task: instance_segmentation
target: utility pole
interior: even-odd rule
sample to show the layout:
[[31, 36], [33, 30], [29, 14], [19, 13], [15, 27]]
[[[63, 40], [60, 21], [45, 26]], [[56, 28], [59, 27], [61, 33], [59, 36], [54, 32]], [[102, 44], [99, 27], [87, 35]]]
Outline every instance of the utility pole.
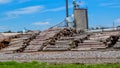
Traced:
[[113, 22], [113, 31], [115, 28], [115, 22]]
[[[70, 17], [69, 16], [68, 5], [68, 0], [66, 0], [66, 18]], [[66, 22], [67, 25], [66, 26], [68, 27], [68, 22]]]

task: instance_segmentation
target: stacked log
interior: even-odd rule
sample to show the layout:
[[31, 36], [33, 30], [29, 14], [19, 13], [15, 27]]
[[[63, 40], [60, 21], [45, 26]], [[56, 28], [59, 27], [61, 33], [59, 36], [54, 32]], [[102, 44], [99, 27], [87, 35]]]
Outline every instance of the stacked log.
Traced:
[[115, 35], [110, 36], [109, 38], [107, 38], [105, 42], [104, 42], [108, 48], [112, 47], [118, 42], [119, 36]]
[[56, 36], [60, 31], [60, 29], [49, 29], [45, 31], [40, 33], [36, 38], [36, 40], [35, 38], [32, 42], [31, 40], [29, 47], [28, 45], [27, 48], [25, 48], [24, 52], [31, 52], [36, 51], [40, 51], [46, 46], [49, 44], [54, 44]]
[[69, 46], [71, 38], [75, 38], [73, 36], [76, 32], [76, 30], [72, 28], [66, 28], [62, 29], [57, 35], [56, 38], [60, 38], [58, 39], [57, 40], [54, 45], [50, 44], [46, 46], [43, 50], [46, 51], [67, 51], [71, 49], [70, 44]]
[[45, 51], [66, 51], [70, 50], [70, 46], [69, 45], [70, 41], [68, 40], [57, 40], [55, 43], [55, 45], [48, 45], [42, 50]]
[[115, 49], [120, 49], [120, 36], [118, 40], [116, 43], [113, 47]]
[[4, 48], [0, 50], [1, 53], [10, 53], [23, 52], [25, 48], [29, 45], [29, 42], [36, 38], [36, 33], [30, 33], [32, 34], [28, 33], [30, 34], [22, 34], [18, 35], [15, 37], [13, 36], [8, 47]]
[[27, 38], [25, 39], [23, 39], [22, 47], [16, 50], [15, 52], [23, 52], [27, 46], [29, 46], [31, 41], [32, 41], [37, 38], [35, 37], [41, 32], [36, 31], [38, 32], [34, 31], [36, 32], [30, 32], [26, 34], [28, 35], [23, 35], [22, 37], [26, 36], [25, 37]]
[[97, 33], [93, 34], [90, 38], [90, 40], [95, 40], [103, 43], [107, 46], [106, 47], [110, 48], [108, 47], [113, 47], [115, 45], [119, 38], [119, 36], [118, 32], [105, 32], [101, 33]]
[[50, 46], [55, 46], [56, 48], [56, 42], [58, 39], [59, 41], [61, 37], [67, 37], [65, 36], [70, 37], [74, 35], [72, 34], [76, 31], [74, 29], [70, 28], [51, 28], [53, 29], [49, 29], [40, 33], [36, 38], [36, 39], [30, 42], [30, 45], [26, 48], [24, 52], [28, 52], [37, 51], [42, 51], [44, 49], [45, 51], [45, 49], [50, 47], [48, 46], [52, 47]]
[[87, 33], [84, 37], [73, 39], [73, 40], [70, 45], [73, 51], [74, 50], [90, 50], [94, 49], [92, 50], [96, 49], [94, 50], [99, 49], [104, 49], [102, 48], [106, 49], [105, 48], [113, 47], [116, 43], [118, 41], [119, 37], [117, 34], [119, 33], [117, 32], [108, 32], [110, 33], [106, 32], [107, 33], [103, 32], [105, 33], [94, 33], [89, 35], [89, 33], [87, 36]]
[[5, 37], [4, 35], [0, 34], [0, 49], [4, 48], [8, 46], [11, 40], [11, 38], [9, 37]]
[[[117, 32], [106, 32], [100, 33], [84, 34], [77, 34], [76, 30], [72, 28], [51, 28], [53, 29], [49, 29], [44, 31], [40, 33], [29, 32], [25, 34], [17, 35], [15, 36], [2, 38], [3, 37], [5, 36], [0, 35], [2, 36], [1, 39], [0, 40], [3, 40], [1, 41], [0, 42], [0, 47], [2, 50], [0, 52], [4, 52], [6, 51], [14, 53], [15, 52], [28, 52], [45, 51], [60, 51], [77, 50], [84, 50], [89, 49], [89, 50], [93, 49], [106, 48], [113, 47], [117, 42], [119, 38], [119, 36]], [[2, 49], [3, 48], [5, 49]]]

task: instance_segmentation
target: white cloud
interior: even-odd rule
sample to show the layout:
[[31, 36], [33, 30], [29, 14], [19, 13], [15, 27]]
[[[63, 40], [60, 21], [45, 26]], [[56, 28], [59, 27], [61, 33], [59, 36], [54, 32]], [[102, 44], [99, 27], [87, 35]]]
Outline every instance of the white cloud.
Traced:
[[100, 6], [103, 6], [111, 8], [120, 8], [120, 6], [118, 2], [116, 1], [118, 0], [110, 2], [102, 3], [101, 2]]
[[65, 9], [65, 7], [58, 7], [60, 8], [49, 9], [42, 11], [45, 12], [53, 12], [60, 11]]
[[119, 18], [114, 21], [114, 22], [119, 23], [120, 23], [120, 18]]
[[17, 2], [22, 3], [23, 3], [31, 1], [32, 0], [20, 0]]
[[4, 17], [0, 19], [0, 21], [6, 21], [11, 19], [15, 19], [17, 17], [13, 16], [15, 17], [11, 16], [13, 17]]
[[[53, 12], [65, 10], [67, 8], [64, 6], [60, 7], [51, 9], [44, 10], [43, 12]], [[74, 5], [70, 5], [69, 8], [72, 8], [73, 6]]]
[[6, 14], [9, 16], [15, 16], [23, 14], [29, 14], [37, 12], [45, 7], [43, 6], [29, 6], [31, 7], [27, 7], [18, 9], [11, 11], [7, 12]]
[[54, 19], [51, 18], [47, 18], [49, 19], [46, 19], [46, 21], [50, 21]]
[[116, 3], [101, 3], [100, 6], [111, 6], [116, 5]]
[[4, 30], [8, 29], [8, 28], [4, 26], [0, 26], [0, 30]]
[[120, 5], [115, 5], [117, 6], [111, 6], [111, 8], [120, 8]]
[[6, 4], [12, 2], [12, 0], [0, 0], [0, 4]]
[[47, 22], [36, 22], [31, 25], [39, 26], [48, 25], [51, 23]]

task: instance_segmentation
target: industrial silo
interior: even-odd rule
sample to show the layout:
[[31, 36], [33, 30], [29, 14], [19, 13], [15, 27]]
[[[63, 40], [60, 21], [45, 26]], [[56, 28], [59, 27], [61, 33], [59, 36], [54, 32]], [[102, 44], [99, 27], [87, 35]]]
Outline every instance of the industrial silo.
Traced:
[[83, 30], [88, 29], [88, 16], [87, 9], [81, 8], [76, 8], [78, 9], [74, 9], [74, 13], [75, 23], [76, 30]]

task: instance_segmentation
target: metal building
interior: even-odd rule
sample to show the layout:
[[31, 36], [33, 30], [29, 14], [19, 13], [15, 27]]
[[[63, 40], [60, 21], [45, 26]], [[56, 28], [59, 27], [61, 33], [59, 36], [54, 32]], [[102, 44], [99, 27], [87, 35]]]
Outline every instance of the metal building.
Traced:
[[81, 8], [76, 8], [78, 9], [74, 9], [74, 13], [75, 23], [76, 30], [83, 30], [88, 29], [88, 16], [87, 9]]

